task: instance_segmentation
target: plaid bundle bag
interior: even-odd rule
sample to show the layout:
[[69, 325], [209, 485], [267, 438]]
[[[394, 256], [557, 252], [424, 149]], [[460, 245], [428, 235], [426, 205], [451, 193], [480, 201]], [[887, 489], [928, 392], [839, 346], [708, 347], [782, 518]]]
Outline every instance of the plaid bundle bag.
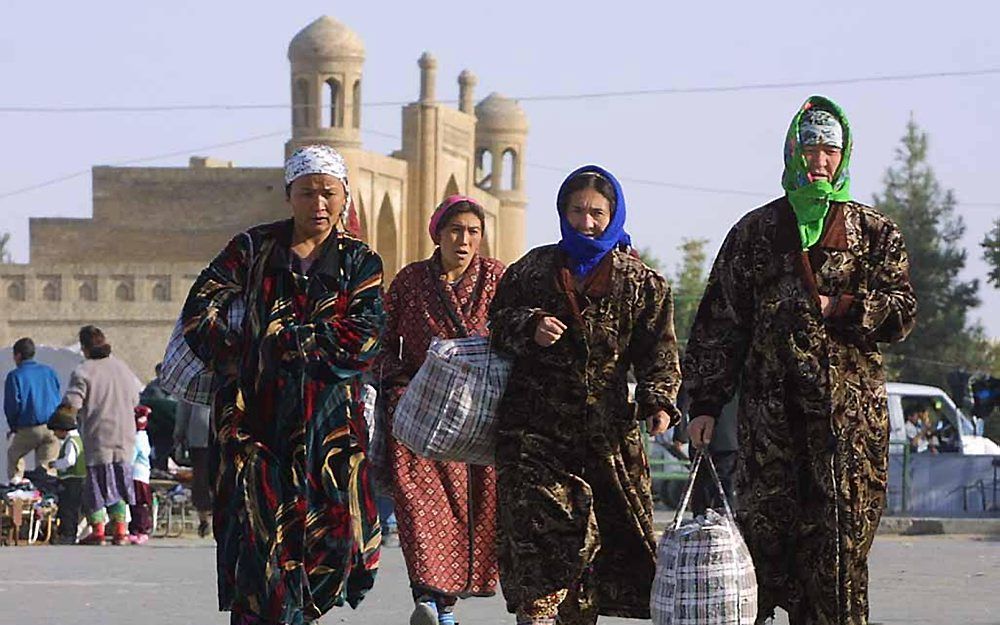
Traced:
[[512, 363], [491, 350], [487, 339], [481, 336], [447, 340], [432, 339], [425, 361], [411, 381], [396, 407], [392, 427], [393, 437], [417, 454], [434, 460], [486, 465], [494, 464], [497, 424], [496, 409], [503, 394]]
[[[656, 625], [753, 625], [757, 616], [757, 582], [751, 556], [739, 531], [710, 456], [700, 452], [693, 466], [682, 504], [677, 512], [671, 529], [664, 532], [657, 549], [657, 564], [650, 602], [652, 622]], [[710, 509], [703, 515], [682, 524], [682, 518], [690, 501], [695, 478], [702, 462], [706, 460], [724, 504], [725, 516]]]

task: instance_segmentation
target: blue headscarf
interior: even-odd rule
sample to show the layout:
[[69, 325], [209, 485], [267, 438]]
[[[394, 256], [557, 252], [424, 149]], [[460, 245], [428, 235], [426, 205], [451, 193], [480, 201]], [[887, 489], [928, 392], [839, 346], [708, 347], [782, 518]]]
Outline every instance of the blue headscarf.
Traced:
[[560, 210], [560, 225], [562, 238], [558, 246], [570, 256], [570, 268], [574, 275], [582, 277], [590, 273], [610, 251], [619, 245], [631, 245], [631, 238], [624, 228], [626, 216], [626, 205], [622, 189], [617, 179], [608, 171], [596, 165], [585, 165], [572, 172], [561, 185], [557, 197], [557, 211], [562, 203], [567, 184], [575, 177], [584, 173], [596, 173], [610, 182], [615, 192], [616, 201], [610, 222], [602, 234], [595, 238], [588, 237], [574, 230]]

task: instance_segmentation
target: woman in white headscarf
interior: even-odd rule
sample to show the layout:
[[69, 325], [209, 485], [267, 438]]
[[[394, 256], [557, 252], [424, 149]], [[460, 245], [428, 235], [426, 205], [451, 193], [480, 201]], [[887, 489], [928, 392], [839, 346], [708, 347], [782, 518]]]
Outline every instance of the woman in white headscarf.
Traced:
[[[233, 624], [301, 623], [315, 620], [335, 605], [357, 605], [373, 584], [380, 541], [378, 517], [368, 477], [366, 424], [360, 404], [361, 375], [377, 352], [384, 319], [381, 291], [382, 262], [376, 253], [338, 227], [351, 199], [346, 167], [340, 154], [326, 146], [305, 146], [286, 162], [286, 195], [293, 218], [255, 227], [236, 236], [201, 274], [191, 289], [182, 313], [183, 333], [189, 348], [224, 381], [216, 394], [214, 534], [217, 540], [220, 610], [231, 610]], [[230, 326], [230, 307], [245, 305], [245, 316], [240, 327]]]

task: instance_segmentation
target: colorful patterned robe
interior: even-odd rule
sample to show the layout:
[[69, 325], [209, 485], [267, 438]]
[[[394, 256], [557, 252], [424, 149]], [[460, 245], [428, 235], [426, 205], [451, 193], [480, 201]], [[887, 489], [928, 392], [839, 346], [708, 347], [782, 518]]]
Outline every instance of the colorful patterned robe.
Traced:
[[[490, 320], [494, 346], [516, 359], [500, 407], [500, 435], [497, 449], [500, 577], [509, 612], [526, 611], [562, 590], [569, 593], [558, 609], [561, 623], [593, 623], [599, 614], [649, 619], [649, 599], [655, 568], [655, 547], [649, 469], [638, 418], [665, 409], [675, 423], [679, 415], [674, 403], [681, 382], [668, 282], [625, 249], [612, 249], [591, 274], [584, 292], [569, 296], [573, 288], [564, 253], [555, 244], [532, 250], [507, 270], [491, 308]], [[533, 341], [538, 320], [544, 313], [558, 317], [569, 328], [555, 344], [544, 349]], [[627, 374], [634, 368], [638, 414], [628, 400]]]
[[[714, 264], [685, 354], [684, 377], [692, 400], [691, 415], [717, 414], [739, 386], [738, 518], [755, 562], [759, 586], [760, 623], [779, 605], [789, 612], [791, 623], [863, 625], [868, 619], [867, 558], [885, 502], [889, 429], [884, 373], [877, 343], [902, 340], [914, 326], [916, 303], [908, 278], [908, 261], [902, 237], [896, 226], [875, 210], [853, 202], [832, 204], [820, 242], [803, 253], [794, 214], [785, 197], [749, 213], [731, 230]], [[820, 314], [819, 294], [837, 298], [831, 317]]]
[[[355, 607], [372, 586], [379, 559], [380, 529], [366, 462], [367, 429], [360, 403], [360, 376], [377, 352], [384, 319], [381, 290], [382, 260], [362, 242], [342, 234], [330, 234], [306, 275], [293, 268], [291, 245], [292, 221], [288, 220], [256, 227], [235, 237], [196, 279], [182, 312], [185, 339], [197, 356], [228, 380], [216, 394], [214, 532], [216, 536], [220, 609], [276, 622], [302, 623], [346, 602]], [[243, 303], [247, 307], [242, 329], [227, 326], [228, 307]]]
[[[496, 537], [496, 481], [494, 467], [435, 461], [418, 456], [388, 435], [389, 471], [398, 523], [400, 542], [413, 589], [456, 597], [494, 595], [497, 582]], [[388, 319], [379, 369], [386, 406], [386, 428], [390, 428], [395, 408], [408, 383], [423, 363], [432, 337], [488, 336], [488, 310], [505, 267], [497, 260], [476, 256], [456, 285], [448, 284], [436, 252], [432, 258], [408, 265], [395, 277], [385, 299]]]

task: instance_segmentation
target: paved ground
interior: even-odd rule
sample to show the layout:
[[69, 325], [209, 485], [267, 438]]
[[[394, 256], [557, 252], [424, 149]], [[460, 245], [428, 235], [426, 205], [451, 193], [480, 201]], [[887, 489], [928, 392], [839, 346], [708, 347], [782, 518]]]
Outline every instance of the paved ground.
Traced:
[[[155, 540], [145, 547], [32, 547], [0, 548], [0, 620], [1, 624], [104, 625], [225, 625], [227, 617], [215, 611], [214, 543], [193, 539]], [[877, 537], [872, 558], [872, 622], [884, 624], [1000, 625], [1000, 539], [967, 536]], [[387, 547], [383, 552], [383, 564], [376, 587], [358, 611], [336, 610], [323, 619], [324, 625], [407, 624], [410, 604], [400, 549]], [[459, 603], [458, 615], [462, 625], [512, 625], [513, 619], [505, 613], [499, 597]], [[629, 625], [629, 620], [601, 619], [607, 625]]]

